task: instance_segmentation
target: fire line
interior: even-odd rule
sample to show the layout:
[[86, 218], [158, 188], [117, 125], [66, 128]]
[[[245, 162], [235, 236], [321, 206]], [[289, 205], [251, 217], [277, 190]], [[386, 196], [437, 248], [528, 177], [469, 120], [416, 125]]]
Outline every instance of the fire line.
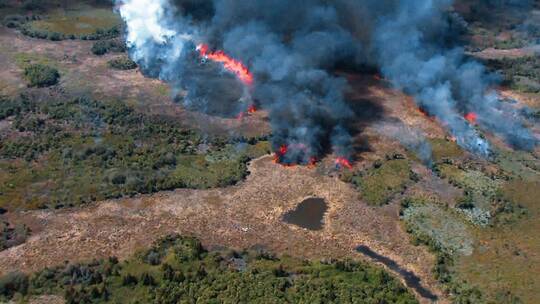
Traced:
[[237, 78], [244, 84], [249, 86], [253, 84], [254, 77], [250, 72], [248, 68], [240, 61], [234, 59], [229, 56], [222, 51], [218, 51], [210, 52], [207, 44], [201, 44], [196, 47], [201, 57], [203, 57], [215, 62], [221, 63], [226, 70], [236, 75]]

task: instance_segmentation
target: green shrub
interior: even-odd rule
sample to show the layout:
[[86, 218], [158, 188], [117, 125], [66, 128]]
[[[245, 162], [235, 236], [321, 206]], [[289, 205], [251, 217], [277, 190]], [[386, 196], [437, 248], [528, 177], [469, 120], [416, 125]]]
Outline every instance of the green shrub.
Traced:
[[109, 52], [125, 52], [126, 50], [125, 42], [120, 39], [112, 39], [110, 40], [100, 40], [94, 43], [91, 50], [93, 54], [100, 56], [105, 54]]
[[129, 70], [137, 68], [137, 64], [128, 57], [126, 56], [121, 56], [123, 57], [118, 57], [111, 60], [108, 63], [110, 67], [115, 69], [122, 70]]
[[362, 197], [365, 202], [371, 205], [381, 206], [388, 203], [396, 194], [405, 190], [409, 184], [414, 182], [418, 177], [411, 171], [409, 161], [405, 159], [395, 158], [383, 161], [375, 161], [372, 168], [366, 170], [361, 172], [356, 172], [351, 176], [342, 177], [345, 180], [350, 180], [361, 192]]
[[27, 292], [29, 285], [28, 280], [28, 276], [22, 273], [18, 272], [14, 272], [6, 275], [0, 278], [0, 296], [8, 297], [8, 298], [12, 297], [15, 293], [19, 293], [25, 295]]
[[55, 68], [48, 66], [40, 64], [31, 64], [24, 69], [24, 76], [29, 83], [29, 86], [34, 87], [46, 87], [54, 85], [58, 83], [60, 76], [59, 72]]
[[[109, 260], [101, 260], [82, 265], [64, 265], [42, 271], [32, 275], [27, 293], [32, 295], [51, 294], [64, 294], [67, 303], [328, 303], [396, 303], [407, 304], [418, 303], [412, 294], [395, 278], [382, 269], [362, 262], [344, 261], [321, 263], [288, 258], [280, 259], [250, 251], [235, 254], [234, 258], [227, 254], [228, 250], [208, 252], [196, 239], [177, 236], [169, 236], [150, 249], [168, 258], [153, 265], [146, 264], [143, 260], [148, 254], [136, 255], [125, 261], [113, 263]], [[243, 265], [241, 271], [233, 265], [237, 262]], [[6, 295], [7, 300], [12, 299], [13, 291]], [[25, 282], [24, 278], [15, 282]], [[17, 286], [15, 290], [25, 289]]]

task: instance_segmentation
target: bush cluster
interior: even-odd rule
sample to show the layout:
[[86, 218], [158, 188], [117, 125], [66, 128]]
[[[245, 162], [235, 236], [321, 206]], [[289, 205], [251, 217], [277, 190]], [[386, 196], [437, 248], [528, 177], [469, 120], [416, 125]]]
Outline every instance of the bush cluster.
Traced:
[[500, 71], [504, 78], [504, 84], [508, 85], [513, 89], [526, 92], [535, 93], [540, 92], [540, 58], [537, 56], [527, 56], [529, 57], [513, 58], [505, 58], [487, 61], [487, 65], [493, 70]]
[[109, 52], [125, 52], [126, 50], [125, 42], [120, 39], [112, 39], [108, 40], [100, 40], [94, 43], [91, 49], [92, 53], [99, 56], [105, 54]]
[[[449, 292], [452, 292], [455, 303], [485, 303], [481, 293], [477, 288], [469, 285], [465, 282], [457, 282], [453, 268], [455, 261], [454, 255], [445, 248], [441, 246], [441, 242], [439, 242], [429, 235], [416, 228], [414, 224], [409, 222], [405, 222], [406, 230], [411, 236], [411, 240], [414, 245], [425, 245], [436, 257], [436, 262], [433, 268], [433, 273], [436, 279], [441, 283], [445, 285]], [[424, 204], [426, 202], [417, 202], [416, 200], [409, 198], [402, 200], [400, 214], [402, 219], [408, 208], [412, 208], [418, 205]]]
[[[198, 151], [203, 139], [197, 132], [187, 129], [176, 120], [168, 117], [152, 115], [139, 112], [119, 101], [98, 101], [85, 98], [72, 98], [60, 95], [50, 97], [34, 96], [37, 92], [30, 92], [16, 99], [7, 99], [0, 103], [0, 119], [13, 116], [13, 123], [9, 131], [0, 135], [0, 169], [6, 171], [10, 179], [24, 181], [11, 188], [0, 184], [0, 207], [29, 208], [57, 208], [83, 204], [93, 201], [178, 188], [202, 188], [221, 187], [233, 184], [241, 180], [248, 174], [247, 163], [252, 157], [257, 157], [268, 151], [256, 138], [241, 146], [233, 139], [207, 138], [204, 144], [210, 148]], [[51, 186], [46, 189], [30, 185], [51, 180]], [[9, 136], [10, 132], [24, 132], [24, 135]], [[222, 154], [227, 157], [211, 157]], [[29, 174], [34, 178], [26, 178]]]
[[118, 26], [115, 26], [109, 29], [97, 29], [94, 33], [90, 34], [65, 34], [57, 32], [53, 32], [48, 30], [34, 28], [31, 23], [27, 23], [20, 26], [21, 33], [32, 38], [47, 39], [54, 41], [66, 40], [68, 39], [75, 40], [73, 39], [86, 40], [93, 40], [110, 39], [118, 37], [120, 33], [120, 30]]
[[8, 27], [9, 28], [20, 28], [27, 23], [31, 21], [41, 20], [41, 16], [37, 15], [21, 15], [16, 14], [12, 15], [8, 15], [4, 18], [3, 22], [4, 26]]
[[120, 70], [129, 70], [137, 68], [137, 64], [127, 56], [122, 56], [113, 59], [108, 62], [109, 66], [112, 68]]
[[46, 65], [40, 64], [31, 64], [24, 68], [24, 77], [28, 82], [29, 86], [34, 87], [46, 87], [56, 85], [60, 79], [60, 75], [57, 69]]
[[30, 230], [26, 225], [22, 224], [12, 226], [7, 222], [0, 222], [0, 251], [20, 244], [24, 243], [27, 238], [30, 234]]
[[[115, 257], [84, 264], [70, 264], [48, 269], [29, 275], [14, 273], [0, 278], [0, 299], [11, 299], [16, 295], [64, 294], [67, 303], [272, 303], [400, 303], [405, 304], [417, 302], [413, 295], [396, 279], [383, 270], [361, 262], [343, 261], [323, 263], [304, 261], [290, 258], [280, 259], [264, 252], [207, 251], [197, 239], [175, 236], [170, 236], [161, 240], [148, 252], [137, 255], [121, 263]], [[149, 263], [145, 260], [150, 252], [163, 258]]]

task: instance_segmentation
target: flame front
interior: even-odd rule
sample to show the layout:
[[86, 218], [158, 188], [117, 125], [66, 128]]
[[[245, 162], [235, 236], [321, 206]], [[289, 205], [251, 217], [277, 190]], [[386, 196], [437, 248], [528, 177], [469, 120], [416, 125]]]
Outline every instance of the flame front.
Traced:
[[213, 52], [209, 51], [209, 46], [205, 44], [201, 44], [197, 46], [200, 56], [219, 63], [223, 64], [223, 67], [230, 72], [236, 75], [236, 77], [246, 85], [252, 85], [254, 78], [247, 67], [241, 62], [232, 58], [226, 54], [222, 51], [217, 51]]
[[466, 113], [464, 117], [469, 123], [474, 124], [476, 123], [478, 116], [477, 114], [473, 112]]
[[335, 161], [336, 166], [343, 167], [350, 169], [354, 168], [353, 167], [351, 163], [347, 158], [343, 157], [338, 157]]

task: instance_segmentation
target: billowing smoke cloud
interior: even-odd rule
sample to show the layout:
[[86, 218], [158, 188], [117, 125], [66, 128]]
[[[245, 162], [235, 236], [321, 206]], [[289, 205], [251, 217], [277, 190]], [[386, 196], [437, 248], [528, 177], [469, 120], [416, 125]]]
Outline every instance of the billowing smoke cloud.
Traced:
[[[451, 10], [452, 0], [409, 0], [405, 1], [377, 0], [356, 1], [350, 0], [307, 0], [298, 5], [286, 0], [158, 0], [118, 0], [119, 11], [127, 24], [127, 38], [132, 57], [140, 64], [146, 73], [166, 80], [180, 93], [185, 92], [183, 99], [186, 106], [214, 113], [243, 110], [254, 102], [269, 111], [274, 149], [287, 146], [287, 153], [282, 156], [282, 161], [306, 163], [328, 151], [347, 158], [352, 156], [350, 126], [355, 119], [344, 97], [347, 81], [332, 72], [342, 67], [372, 66], [378, 68], [393, 85], [414, 96], [419, 106], [442, 122], [456, 138], [459, 144], [470, 151], [486, 156], [490, 153], [489, 144], [463, 116], [474, 111], [481, 127], [502, 136], [511, 144], [520, 148], [532, 148], [537, 141], [521, 123], [517, 113], [500, 102], [497, 95], [488, 88], [497, 80], [487, 74], [483, 66], [466, 58], [462, 49], [454, 45], [455, 36], [462, 21]], [[242, 61], [255, 77], [253, 85], [244, 85], [216, 64], [202, 61], [197, 49], [199, 44], [206, 44]]]

